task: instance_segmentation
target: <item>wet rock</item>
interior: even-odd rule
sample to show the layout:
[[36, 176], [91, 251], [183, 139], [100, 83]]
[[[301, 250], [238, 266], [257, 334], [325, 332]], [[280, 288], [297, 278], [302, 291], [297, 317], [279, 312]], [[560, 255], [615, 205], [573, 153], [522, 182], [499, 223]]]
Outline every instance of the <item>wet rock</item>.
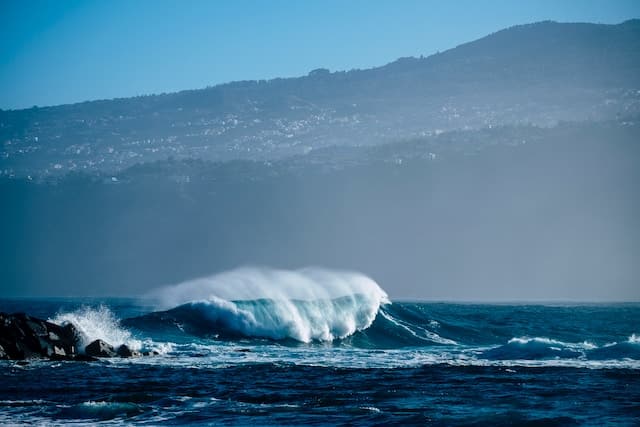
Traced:
[[61, 326], [61, 331], [64, 336], [73, 337], [76, 344], [80, 341], [80, 333], [74, 325], [70, 323], [66, 323]]
[[134, 357], [140, 357], [144, 355], [140, 352], [136, 350], [130, 349], [127, 345], [123, 344], [117, 350], [117, 354], [121, 357], [125, 358]]
[[53, 355], [58, 356], [68, 356], [65, 350], [55, 345], [54, 345], [47, 350], [50, 351], [48, 355], [51, 356]]
[[53, 355], [64, 356], [75, 354], [78, 337], [77, 330], [71, 325], [59, 325], [21, 313], [9, 314], [0, 312], [0, 346], [4, 355], [0, 354], [0, 358], [5, 358], [15, 360], [49, 357]]
[[[21, 313], [9, 314], [0, 312], [0, 359], [21, 360], [36, 358], [47, 358], [54, 361], [96, 361], [98, 357], [140, 357], [144, 354], [125, 345], [120, 346], [117, 350], [107, 342], [97, 339], [85, 347], [85, 354], [77, 354], [77, 346], [80, 340], [78, 330], [70, 323], [59, 325]], [[144, 355], [157, 355], [158, 353], [154, 351], [145, 353]]]
[[102, 340], [99, 339], [92, 342], [86, 346], [85, 350], [85, 354], [89, 356], [96, 357], [116, 357], [117, 355], [114, 347]]

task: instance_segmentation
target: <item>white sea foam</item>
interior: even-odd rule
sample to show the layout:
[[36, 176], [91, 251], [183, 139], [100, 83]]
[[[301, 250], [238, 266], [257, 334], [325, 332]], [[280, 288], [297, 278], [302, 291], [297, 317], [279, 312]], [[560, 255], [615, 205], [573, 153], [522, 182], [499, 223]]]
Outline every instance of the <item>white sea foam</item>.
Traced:
[[304, 300], [308, 301], [339, 298], [356, 294], [366, 295], [383, 303], [389, 302], [387, 295], [374, 280], [360, 273], [319, 268], [308, 268], [297, 270], [286, 270], [252, 267], [243, 267], [237, 269], [161, 288], [149, 294], [165, 309], [189, 302], [207, 300], [213, 297], [230, 301], [265, 299], [280, 300]]
[[140, 350], [142, 346], [141, 341], [134, 339], [130, 332], [122, 327], [113, 313], [106, 306], [100, 306], [95, 308], [88, 307], [84, 307], [72, 312], [62, 313], [57, 314], [51, 321], [55, 323], [62, 324], [68, 322], [74, 325], [78, 330], [80, 334], [80, 351], [83, 351], [86, 346], [96, 339], [100, 339], [116, 347], [125, 344], [133, 349]]
[[200, 309], [211, 322], [247, 336], [275, 338], [273, 339], [291, 338], [302, 342], [327, 341], [348, 336], [371, 325], [375, 318], [381, 305], [389, 302], [387, 295], [373, 280], [359, 273], [312, 268], [294, 271], [278, 270], [263, 268], [243, 268], [162, 288], [152, 294], [163, 309], [190, 303], [196, 309]]
[[534, 344], [547, 346], [551, 348], [567, 348], [577, 350], [592, 350], [599, 347], [594, 344], [587, 341], [580, 343], [570, 343], [544, 337], [514, 337], [509, 340], [508, 344], [530, 345], [534, 345]]
[[[605, 359], [591, 360], [584, 358], [507, 359], [494, 360], [485, 358], [480, 355], [489, 347], [442, 347], [426, 349], [389, 349], [372, 351], [350, 347], [320, 346], [287, 347], [273, 344], [261, 345], [253, 348], [251, 352], [236, 353], [226, 342], [207, 345], [185, 344], [176, 346], [176, 351], [173, 357], [150, 360], [146, 358], [137, 359], [136, 363], [147, 364], [151, 363], [187, 367], [194, 369], [225, 369], [232, 366], [249, 365], [257, 363], [271, 363], [275, 364], [288, 363], [292, 365], [353, 368], [406, 368], [439, 365], [462, 366], [492, 366], [513, 369], [520, 367], [553, 367], [599, 369], [629, 369], [640, 370], [640, 360], [626, 359]], [[195, 358], [191, 356], [194, 351], [204, 356]]]

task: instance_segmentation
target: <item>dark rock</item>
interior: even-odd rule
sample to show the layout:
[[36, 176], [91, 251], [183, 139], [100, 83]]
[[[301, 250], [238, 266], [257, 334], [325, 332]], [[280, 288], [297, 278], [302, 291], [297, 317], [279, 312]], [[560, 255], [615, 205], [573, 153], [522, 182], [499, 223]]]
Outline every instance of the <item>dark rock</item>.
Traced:
[[121, 357], [125, 358], [132, 357], [140, 357], [144, 355], [139, 351], [130, 349], [127, 345], [123, 344], [117, 350], [117, 354]]
[[85, 350], [85, 354], [89, 356], [96, 357], [113, 357], [118, 356], [113, 346], [107, 343], [102, 340], [98, 339], [86, 346]]
[[[66, 323], [61, 326], [61, 333], [66, 337], [73, 338], [74, 343], [77, 347], [77, 345], [80, 341], [80, 333], [76, 327], [72, 324], [70, 323]], [[75, 350], [74, 348], [74, 352], [75, 354]]]
[[75, 354], [78, 337], [77, 330], [71, 325], [59, 325], [21, 313], [10, 314], [0, 313], [0, 346], [6, 358], [14, 360], [18, 360], [56, 356], [67, 356]]
[[[111, 345], [101, 340], [95, 340], [84, 349], [86, 354], [80, 355], [76, 351], [79, 340], [79, 331], [70, 323], [59, 325], [21, 313], [9, 314], [0, 312], [0, 359], [22, 360], [34, 358], [47, 358], [53, 361], [97, 361], [96, 357], [139, 357], [144, 354], [125, 345], [120, 346], [117, 350]], [[158, 354], [156, 352], [146, 354]]]

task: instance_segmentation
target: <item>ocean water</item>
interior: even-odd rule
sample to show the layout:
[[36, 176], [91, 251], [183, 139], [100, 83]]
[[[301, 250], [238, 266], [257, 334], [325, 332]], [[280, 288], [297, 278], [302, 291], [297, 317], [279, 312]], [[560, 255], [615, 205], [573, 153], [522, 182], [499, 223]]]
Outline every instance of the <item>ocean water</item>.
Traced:
[[[64, 362], [32, 361], [25, 365], [0, 360], [0, 425], [33, 424], [107, 424], [356, 425], [640, 425], [640, 305], [480, 305], [389, 301], [383, 290], [367, 277], [313, 272], [275, 273], [244, 271], [170, 287], [142, 299], [0, 299], [0, 311], [26, 313], [59, 322], [70, 321], [80, 329], [85, 344], [98, 337], [116, 345], [122, 343], [161, 354], [134, 359], [106, 359], [95, 362]], [[294, 283], [307, 280], [301, 292]], [[268, 287], [276, 279], [280, 285]]]

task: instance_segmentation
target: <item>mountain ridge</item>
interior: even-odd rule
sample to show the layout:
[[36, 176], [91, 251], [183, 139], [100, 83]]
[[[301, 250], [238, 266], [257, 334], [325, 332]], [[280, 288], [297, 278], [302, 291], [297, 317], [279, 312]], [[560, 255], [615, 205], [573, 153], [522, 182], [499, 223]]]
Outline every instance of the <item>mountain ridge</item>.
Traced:
[[613, 27], [621, 29], [634, 30], [640, 32], [640, 18], [634, 18], [615, 24], [608, 24], [584, 22], [561, 22], [550, 20], [515, 25], [501, 29], [472, 41], [465, 42], [454, 47], [425, 56], [418, 56], [401, 57], [383, 65], [363, 69], [337, 70], [332, 72], [323, 68], [312, 70], [306, 75], [290, 77], [277, 77], [270, 79], [244, 80], [236, 80], [228, 82], [224, 82], [204, 87], [183, 89], [175, 91], [144, 94], [121, 97], [87, 100], [69, 103], [14, 109], [4, 109], [0, 108], [0, 112], [16, 112], [35, 109], [46, 109], [84, 105], [92, 103], [104, 103], [118, 101], [123, 101], [140, 98], [162, 97], [229, 87], [231, 88], [259, 82], [287, 81], [308, 78], [313, 76], [314, 71], [327, 70], [329, 74], [357, 72], [373, 72], [407, 62], [426, 61], [434, 57], [447, 54], [457, 49], [464, 48], [507, 33], [511, 34], [515, 31], [526, 31], [532, 29], [539, 29], [543, 27], [570, 26], [583, 27], [591, 29], [602, 27], [608, 28]]
[[421, 58], [402, 58], [383, 66], [364, 70], [336, 71], [317, 69], [302, 77], [232, 82], [211, 87], [165, 94], [95, 101], [51, 107], [0, 111], [0, 176], [58, 174], [73, 171], [120, 170], [137, 163], [176, 157], [224, 161], [236, 159], [271, 160], [302, 154], [322, 147], [374, 145], [450, 131], [519, 124], [551, 126], [563, 121], [612, 120], [640, 115], [640, 20], [631, 20], [618, 24], [567, 24], [548, 21], [511, 27], [433, 55]]

